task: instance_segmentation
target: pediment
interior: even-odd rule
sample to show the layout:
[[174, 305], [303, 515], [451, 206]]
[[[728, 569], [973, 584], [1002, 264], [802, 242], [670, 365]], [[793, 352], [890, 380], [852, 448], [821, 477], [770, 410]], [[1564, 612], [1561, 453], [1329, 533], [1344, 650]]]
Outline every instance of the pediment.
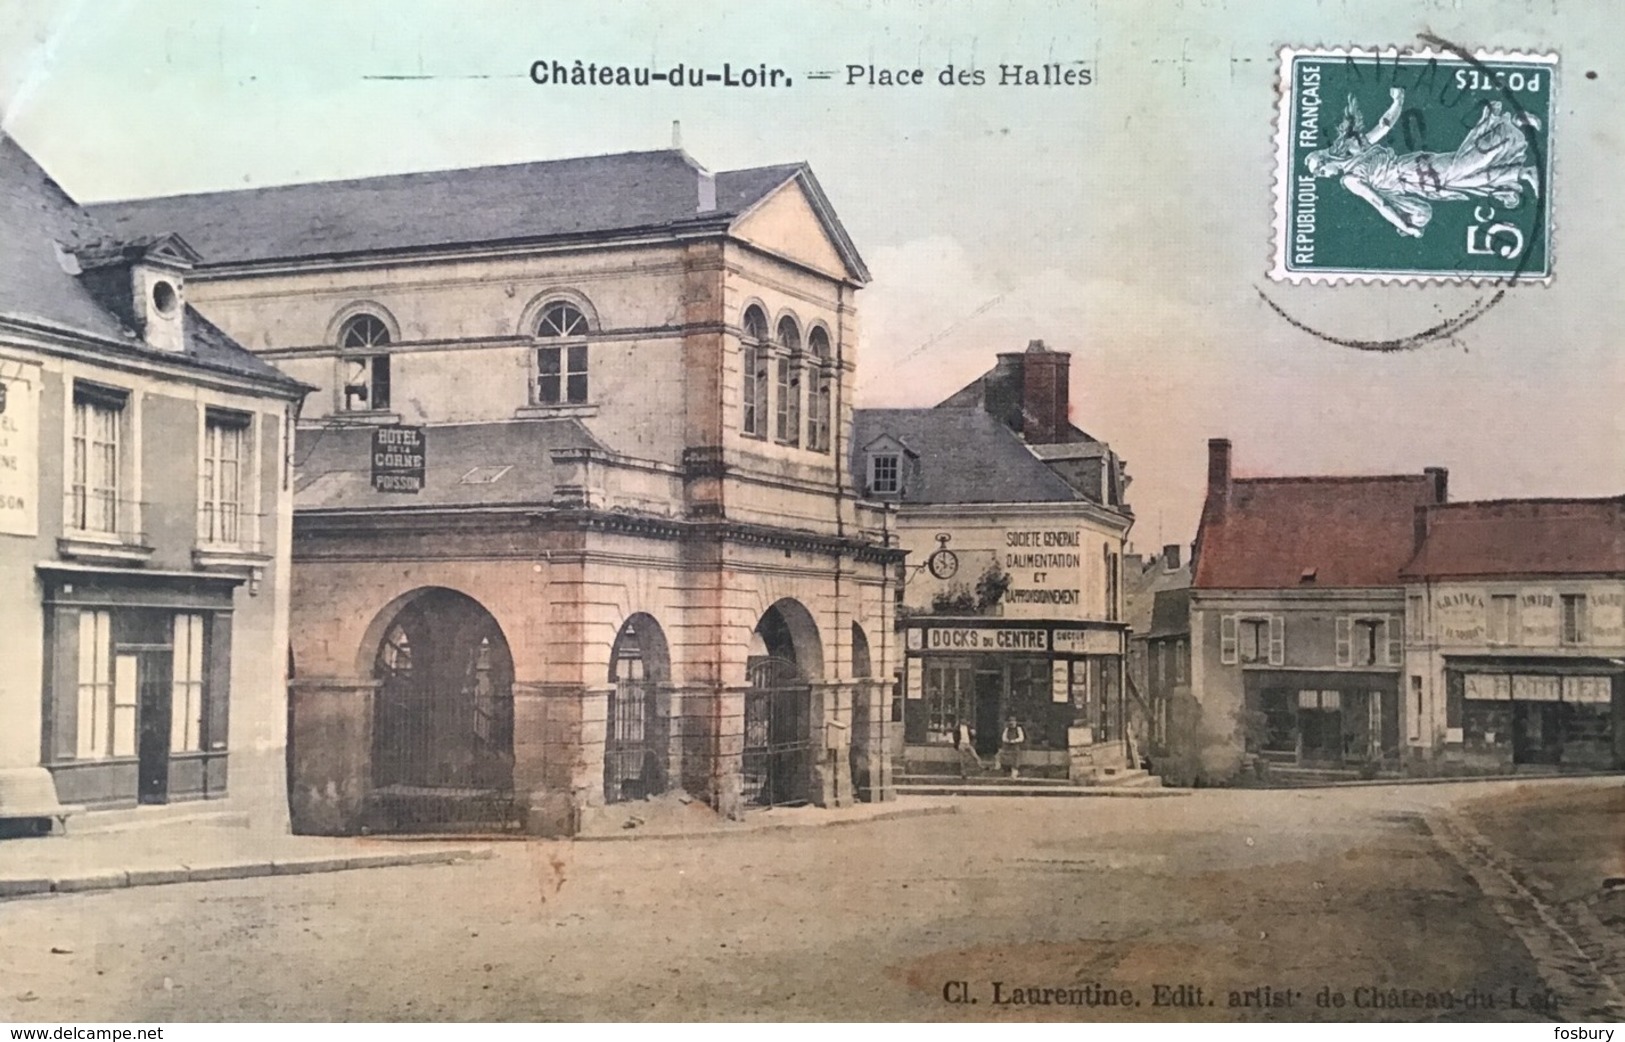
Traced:
[[867, 282], [868, 274], [822, 196], [804, 172], [792, 177], [740, 216], [733, 226], [733, 233], [738, 238], [837, 279]]

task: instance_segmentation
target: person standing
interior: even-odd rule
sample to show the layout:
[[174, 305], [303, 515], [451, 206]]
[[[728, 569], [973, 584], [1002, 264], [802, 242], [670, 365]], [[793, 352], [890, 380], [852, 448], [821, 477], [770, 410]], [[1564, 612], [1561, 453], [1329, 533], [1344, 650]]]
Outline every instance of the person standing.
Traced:
[[1007, 769], [1011, 778], [1019, 778], [1019, 761], [1021, 749], [1025, 742], [1025, 732], [1014, 715], [1010, 715], [1002, 732], [998, 759], [999, 765]]
[[958, 765], [961, 778], [968, 777], [968, 765], [974, 764], [977, 774], [981, 773], [986, 768], [975, 749], [974, 742], [974, 735], [967, 722], [950, 717], [950, 724], [953, 728], [953, 739], [958, 755]]

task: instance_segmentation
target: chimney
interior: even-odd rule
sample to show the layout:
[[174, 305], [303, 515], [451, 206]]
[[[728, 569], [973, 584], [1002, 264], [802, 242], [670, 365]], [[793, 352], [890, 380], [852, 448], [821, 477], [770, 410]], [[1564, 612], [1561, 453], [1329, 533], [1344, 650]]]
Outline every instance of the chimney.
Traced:
[[1022, 435], [1029, 444], [1052, 444], [1065, 441], [1069, 425], [1069, 397], [1070, 353], [1049, 350], [1041, 340], [1031, 340], [1025, 353], [1019, 356], [1022, 366]]
[[1424, 474], [1431, 478], [1435, 503], [1443, 504], [1448, 502], [1448, 469], [1441, 467], [1429, 467], [1424, 469]]
[[1226, 438], [1214, 438], [1208, 440], [1208, 463], [1207, 494], [1210, 499], [1215, 497], [1228, 498], [1231, 482], [1231, 441]]
[[1418, 504], [1414, 507], [1413, 522], [1413, 555], [1421, 552], [1426, 541], [1429, 529], [1429, 506], [1424, 504]]
[[682, 150], [681, 124], [679, 120], [673, 120], [671, 134], [671, 148], [674, 150]]
[[1179, 569], [1181, 562], [1181, 544], [1168, 544], [1163, 547], [1163, 562], [1166, 570], [1173, 571]]
[[983, 405], [985, 410], [999, 422], [1018, 434], [1022, 432], [1022, 409], [1024, 385], [1024, 355], [1018, 352], [998, 353], [994, 369], [983, 378]]

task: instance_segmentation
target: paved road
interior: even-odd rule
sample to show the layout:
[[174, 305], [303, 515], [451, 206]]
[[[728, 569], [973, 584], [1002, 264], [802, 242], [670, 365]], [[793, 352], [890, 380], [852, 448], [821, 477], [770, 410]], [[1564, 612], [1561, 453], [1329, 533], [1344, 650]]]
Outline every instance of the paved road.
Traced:
[[[0, 1021], [731, 1019], [1549, 1019], [1566, 1011], [1538, 1007], [1550, 978], [1514, 927], [1423, 820], [1482, 784], [1254, 793], [1208, 791], [1168, 800], [966, 800], [959, 814], [758, 835], [616, 843], [504, 843], [490, 862], [175, 886], [0, 903]], [[1461, 1009], [1472, 993], [1490, 996], [1493, 1008]], [[1000, 1004], [1020, 993], [1052, 1005]], [[1436, 1008], [1447, 991], [1457, 1009]]]

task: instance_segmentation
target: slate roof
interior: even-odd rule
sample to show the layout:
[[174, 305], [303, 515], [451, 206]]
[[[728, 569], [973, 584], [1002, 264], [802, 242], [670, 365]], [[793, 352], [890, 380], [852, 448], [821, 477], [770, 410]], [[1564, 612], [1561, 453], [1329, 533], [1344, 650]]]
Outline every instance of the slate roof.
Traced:
[[[295, 510], [510, 505], [548, 505], [554, 490], [555, 467], [550, 450], [565, 448], [604, 448], [577, 419], [554, 419], [427, 427], [424, 431], [425, 483], [420, 493], [410, 494], [374, 491], [371, 482], [372, 427], [332, 427], [297, 431], [295, 442]], [[463, 478], [476, 468], [484, 468], [487, 476], [508, 467], [494, 482], [464, 483]]]
[[[1414, 553], [1414, 507], [1434, 503], [1434, 483], [1428, 474], [1398, 476], [1250, 478], [1233, 479], [1227, 499], [1210, 498], [1203, 510], [1193, 585], [1201, 589], [1274, 589], [1375, 588], [1401, 585], [1400, 572]], [[1303, 578], [1312, 569], [1313, 581]]]
[[1161, 555], [1154, 556], [1149, 565], [1131, 574], [1125, 565], [1124, 588], [1124, 619], [1136, 636], [1146, 636], [1152, 632], [1155, 600], [1163, 591], [1188, 589], [1191, 579], [1190, 564], [1187, 559], [1177, 568], [1168, 570]]
[[620, 231], [721, 228], [799, 174], [853, 272], [865, 282], [869, 274], [805, 164], [790, 164], [716, 173], [716, 209], [699, 213], [701, 168], [682, 150], [660, 150], [451, 170], [410, 173], [104, 203], [91, 208], [93, 215], [122, 237], [177, 230], [212, 264], [234, 264], [410, 250], [472, 244], [601, 238]]
[[245, 376], [293, 390], [306, 387], [247, 351], [189, 306], [186, 310], [184, 354], [150, 349], [121, 319], [116, 309], [92, 292], [91, 283], [79, 277], [78, 255], [105, 254], [140, 243], [117, 241], [77, 204], [9, 134], [0, 135], [0, 317], [61, 328], [164, 360], [183, 358], [202, 368]]
[[1058, 502], [1083, 501], [1083, 497], [1032, 453], [1017, 435], [980, 408], [938, 408], [923, 409], [855, 409], [851, 470], [860, 495], [867, 476], [865, 448], [884, 434], [893, 437], [918, 456], [910, 473], [906, 472], [901, 502], [923, 504]]
[[1188, 587], [1160, 590], [1154, 595], [1152, 616], [1146, 636], [1150, 639], [1188, 634], [1190, 630], [1190, 618], [1189, 614], [1190, 592]]
[[1598, 499], [1540, 499], [1467, 502], [1434, 507], [1428, 511], [1428, 531], [1421, 550], [1402, 572], [1406, 577], [1422, 578], [1610, 574], [1625, 574], [1625, 497]]

